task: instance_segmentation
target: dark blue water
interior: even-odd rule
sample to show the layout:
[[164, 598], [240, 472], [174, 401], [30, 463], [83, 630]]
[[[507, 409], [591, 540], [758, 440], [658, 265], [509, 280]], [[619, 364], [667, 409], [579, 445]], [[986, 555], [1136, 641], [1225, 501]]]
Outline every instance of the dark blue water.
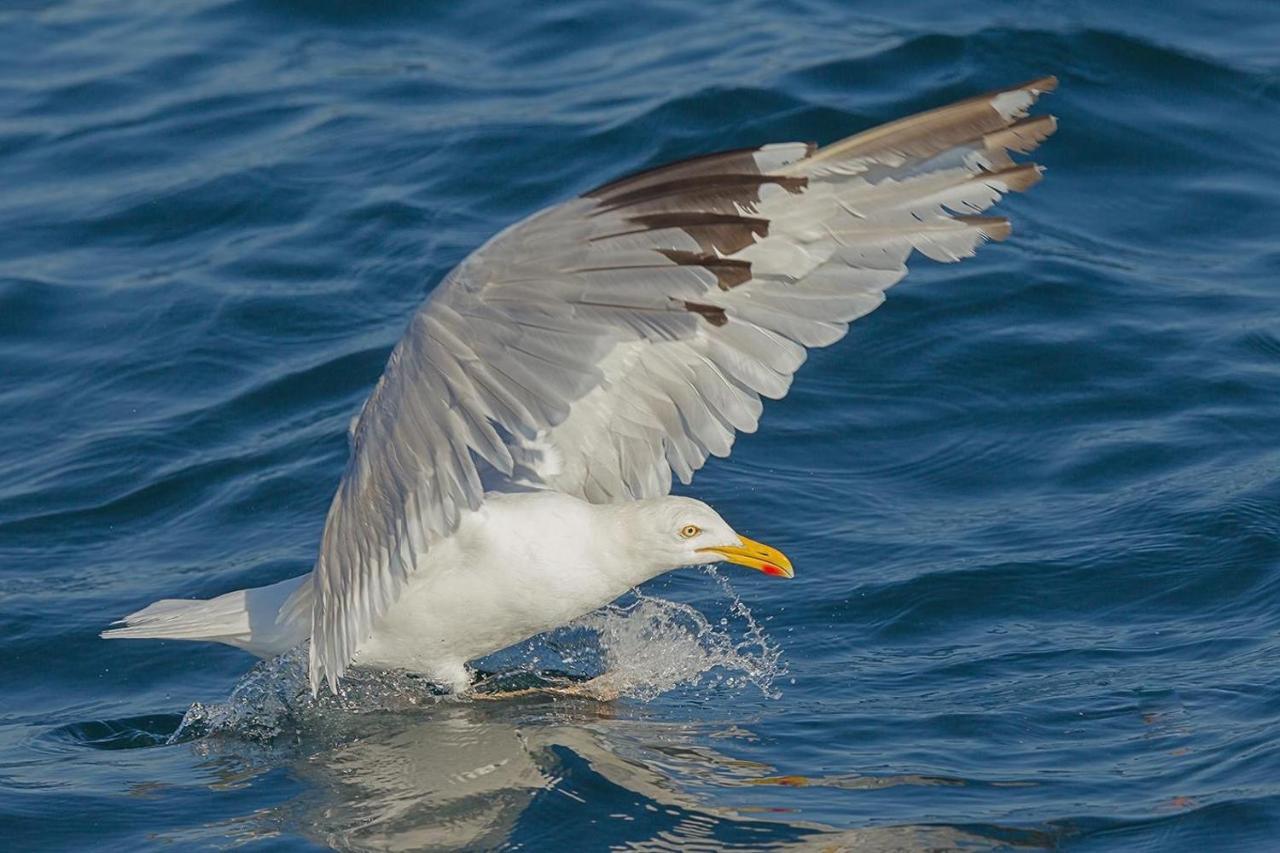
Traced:
[[[630, 5], [582, 0], [521, 9], [502, 3], [30, 0], [0, 8], [0, 832], [7, 849], [447, 848], [1267, 850], [1280, 834], [1280, 7], [1257, 0], [1153, 4], [900, 2], [849, 9], [834, 1]], [[923, 264], [839, 345], [813, 354], [788, 397], [691, 487], [739, 528], [787, 550], [799, 572], [789, 584], [734, 570], [675, 573], [596, 621], [497, 660], [498, 670], [664, 671], [620, 702], [439, 702], [403, 679], [359, 685], [349, 702], [299, 708], [289, 661], [244, 679], [252, 660], [228, 647], [98, 640], [103, 624], [160, 597], [212, 595], [308, 571], [346, 452], [344, 431], [420, 299], [468, 251], [511, 221], [628, 170], [715, 149], [794, 139], [831, 140], [891, 118], [1046, 72], [1063, 79], [1046, 104], [1062, 128], [1040, 153], [1047, 181], [1005, 204], [1016, 236], [958, 267]]]

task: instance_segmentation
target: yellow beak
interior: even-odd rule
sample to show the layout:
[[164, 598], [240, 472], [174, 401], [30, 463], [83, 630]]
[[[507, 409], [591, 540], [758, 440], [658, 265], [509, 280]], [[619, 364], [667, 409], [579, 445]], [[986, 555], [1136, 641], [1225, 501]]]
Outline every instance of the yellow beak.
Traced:
[[741, 535], [742, 547], [712, 547], [699, 549], [699, 551], [716, 553], [729, 562], [757, 570], [769, 575], [791, 578], [795, 575], [790, 560], [779, 550]]

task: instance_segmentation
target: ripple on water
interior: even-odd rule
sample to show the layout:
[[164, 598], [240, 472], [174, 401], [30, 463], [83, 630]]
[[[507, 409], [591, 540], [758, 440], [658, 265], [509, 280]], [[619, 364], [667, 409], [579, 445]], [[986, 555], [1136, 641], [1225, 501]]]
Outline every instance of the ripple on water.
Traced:
[[[660, 17], [593, 0], [478, 14], [475, 5], [218, 0], [169, 7], [68, 1], [31, 14], [0, 9], [0, 151], [0, 634], [7, 638], [0, 716], [0, 823], [11, 848], [208, 847], [269, 838], [273, 847], [580, 849], [589, 826], [603, 849], [909, 848], [1271, 849], [1280, 830], [1274, 665], [1280, 600], [1276, 367], [1277, 36], [1280, 18], [1259, 2], [1037, 4], [1032, 14], [938, 1], [877, 6], [872, 17], [833, 0], [760, 5], [744, 17], [714, 3], [667, 2]], [[697, 604], [702, 614], [644, 595], [482, 663], [485, 690], [530, 687], [615, 673], [623, 700], [452, 701], [405, 674], [352, 675], [342, 696], [311, 700], [300, 655], [262, 664], [228, 692], [245, 663], [229, 650], [92, 640], [105, 620], [164, 595], [207, 595], [304, 571], [346, 455], [345, 424], [377, 378], [408, 314], [445, 270], [510, 221], [629, 170], [707, 151], [785, 139], [820, 141], [1045, 71], [1064, 81], [1044, 108], [1061, 116], [1043, 185], [1002, 205], [1016, 236], [960, 266], [913, 265], [911, 276], [841, 344], [813, 353], [787, 400], [767, 406], [761, 429], [699, 475], [694, 489], [743, 531], [784, 547], [801, 569], [793, 584], [750, 586], [797, 679], [779, 682], [777, 649], [727, 604], [671, 577], [650, 589]]]

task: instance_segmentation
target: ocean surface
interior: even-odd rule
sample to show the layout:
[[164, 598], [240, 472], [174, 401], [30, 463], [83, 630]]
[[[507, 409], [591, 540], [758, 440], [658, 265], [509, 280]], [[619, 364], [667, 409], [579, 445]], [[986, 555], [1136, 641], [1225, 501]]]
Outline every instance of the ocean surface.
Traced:
[[[12, 1], [0, 7], [0, 847], [9, 850], [371, 849], [674, 850], [1280, 850], [1280, 5], [1266, 2], [769, 2], [553, 3], [225, 0], [162, 4], [137, 0]], [[960, 266], [924, 262], [838, 345], [812, 353], [788, 397], [686, 489], [795, 560], [790, 583], [733, 568], [672, 573], [577, 625], [482, 663], [512, 685], [616, 671], [628, 687], [619, 701], [445, 701], [410, 676], [357, 677], [342, 700], [307, 701], [295, 658], [263, 664], [221, 645], [100, 641], [106, 623], [161, 597], [207, 597], [308, 572], [347, 451], [344, 432], [418, 303], [456, 262], [505, 224], [627, 171], [717, 149], [794, 139], [826, 142], [897, 117], [1044, 73], [1063, 81], [1042, 103], [1062, 128], [1037, 154], [1045, 183], [1004, 203], [1016, 233]]]

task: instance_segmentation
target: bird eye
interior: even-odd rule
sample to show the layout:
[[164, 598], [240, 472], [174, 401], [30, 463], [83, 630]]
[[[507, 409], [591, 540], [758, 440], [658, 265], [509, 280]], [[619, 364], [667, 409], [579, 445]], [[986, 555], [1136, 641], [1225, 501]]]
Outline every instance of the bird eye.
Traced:
[[688, 539], [692, 538], [700, 533], [702, 531], [697, 525], [690, 524], [683, 527], [680, 532], [681, 537]]

